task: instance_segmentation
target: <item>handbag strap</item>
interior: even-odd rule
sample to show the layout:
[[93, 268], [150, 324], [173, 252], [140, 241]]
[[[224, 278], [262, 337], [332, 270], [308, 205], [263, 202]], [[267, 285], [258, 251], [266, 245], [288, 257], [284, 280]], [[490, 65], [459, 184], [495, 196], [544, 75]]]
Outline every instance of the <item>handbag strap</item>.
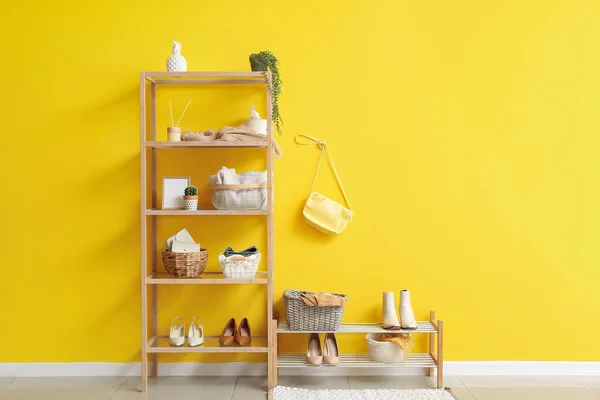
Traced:
[[326, 154], [344, 198], [349, 209], [351, 209], [351, 207], [344, 189], [340, 178], [335, 168], [334, 164], [330, 155], [328, 151], [327, 143], [326, 142], [304, 134], [300, 134], [295, 137], [295, 143], [302, 145], [314, 145], [319, 147], [321, 151], [317, 165], [316, 171], [311, 184], [309, 194], [312, 193], [313, 189], [318, 173], [320, 164], [324, 153]]

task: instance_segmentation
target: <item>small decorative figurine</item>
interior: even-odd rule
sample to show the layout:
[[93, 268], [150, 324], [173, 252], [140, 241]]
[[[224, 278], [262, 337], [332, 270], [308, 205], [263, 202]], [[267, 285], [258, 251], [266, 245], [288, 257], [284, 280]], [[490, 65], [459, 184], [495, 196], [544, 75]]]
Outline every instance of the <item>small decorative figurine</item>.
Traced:
[[249, 128], [253, 130], [254, 132], [266, 135], [267, 133], [267, 119], [261, 119], [259, 114], [253, 105], [250, 108], [250, 119], [245, 120], [245, 125]]
[[185, 72], [187, 69], [187, 62], [185, 58], [180, 54], [182, 45], [178, 41], [173, 41], [172, 51], [172, 55], [168, 59], [166, 65], [167, 71], [172, 72]]
[[185, 210], [197, 210], [198, 206], [198, 192], [196, 187], [194, 186], [189, 186], [185, 189], [184, 194], [184, 198]]

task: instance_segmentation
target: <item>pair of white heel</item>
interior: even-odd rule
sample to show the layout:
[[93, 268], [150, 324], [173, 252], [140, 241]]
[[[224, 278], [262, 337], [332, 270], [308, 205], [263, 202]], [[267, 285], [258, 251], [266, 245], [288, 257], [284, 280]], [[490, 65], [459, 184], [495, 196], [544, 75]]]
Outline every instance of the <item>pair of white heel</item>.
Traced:
[[[178, 347], [185, 345], [185, 319], [179, 315], [173, 319], [171, 325], [169, 339], [170, 345]], [[204, 344], [204, 331], [203, 327], [200, 323], [200, 320], [198, 316], [194, 316], [190, 325], [188, 333], [188, 346], [195, 347]], [[177, 320], [181, 320], [182, 324], [176, 323]]]
[[415, 319], [411, 304], [410, 292], [407, 290], [402, 290], [400, 293], [400, 303], [399, 307], [400, 321], [398, 320], [398, 316], [396, 312], [395, 303], [394, 292], [383, 292], [383, 305], [382, 309], [383, 329], [417, 329], [417, 323]]

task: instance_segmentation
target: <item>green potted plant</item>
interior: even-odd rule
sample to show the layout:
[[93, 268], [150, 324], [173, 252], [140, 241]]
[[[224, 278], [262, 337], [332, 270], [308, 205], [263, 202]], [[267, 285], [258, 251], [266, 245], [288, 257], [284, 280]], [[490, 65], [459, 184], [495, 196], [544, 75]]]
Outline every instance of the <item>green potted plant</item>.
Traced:
[[262, 52], [250, 54], [249, 59], [252, 71], [265, 71], [270, 70], [272, 74], [271, 84], [268, 89], [272, 100], [272, 119], [275, 124], [277, 130], [280, 135], [282, 134], [283, 120], [280, 114], [279, 105], [278, 103], [281, 92], [282, 81], [279, 74], [278, 65], [278, 60], [271, 51], [260, 51]]
[[185, 210], [197, 210], [198, 204], [198, 192], [196, 187], [194, 186], [189, 186], [185, 189], [184, 194], [184, 198]]

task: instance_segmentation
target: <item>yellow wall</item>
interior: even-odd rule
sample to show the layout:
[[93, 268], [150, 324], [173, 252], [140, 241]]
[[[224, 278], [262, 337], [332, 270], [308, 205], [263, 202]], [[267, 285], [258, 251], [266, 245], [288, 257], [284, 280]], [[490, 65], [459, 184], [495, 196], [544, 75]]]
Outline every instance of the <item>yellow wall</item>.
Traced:
[[[0, 19], [2, 62], [0, 160], [2, 252], [0, 362], [83, 361], [127, 362], [139, 359], [140, 336], [138, 71], [163, 69], [173, 38], [182, 41], [190, 70], [247, 70], [249, 53], [270, 48], [280, 59], [285, 88], [281, 106], [285, 122], [285, 136], [278, 138], [284, 154], [276, 166], [276, 299], [286, 287], [348, 293], [346, 321], [379, 319], [381, 291], [411, 289], [416, 315], [424, 319], [431, 307], [446, 321], [448, 360], [599, 360], [600, 348], [593, 341], [600, 324], [597, 314], [600, 286], [598, 158], [600, 146], [600, 3], [594, 0], [300, 1], [103, 1], [63, 1], [1, 2]], [[229, 316], [252, 318], [255, 333], [263, 333], [264, 287], [161, 288], [159, 326], [164, 334], [173, 315], [200, 315], [209, 334], [217, 334]], [[292, 143], [296, 133], [307, 133], [327, 140], [355, 211], [355, 219], [340, 237], [324, 237], [303, 223], [300, 212], [319, 152]], [[250, 104], [263, 98], [250, 88], [210, 89], [198, 93], [186, 88], [159, 93], [159, 133], [164, 135], [169, 98], [180, 111], [188, 98], [195, 99], [182, 125], [189, 130], [240, 122]], [[226, 246], [265, 245], [262, 218], [206, 217], [187, 222], [176, 217], [160, 220], [159, 239], [185, 226], [211, 251], [209, 269], [218, 269], [216, 254]], [[224, 164], [242, 169], [263, 167], [257, 152], [187, 151], [183, 155], [161, 150], [159, 175], [190, 175], [203, 192], [201, 202], [209, 201], [206, 178]], [[330, 173], [322, 173], [317, 189], [340, 200]], [[365, 351], [362, 337], [342, 341], [343, 351]], [[287, 341], [284, 349], [302, 351], [304, 343]], [[261, 359], [214, 356], [210, 361]], [[192, 356], [161, 360], [199, 360]], [[253, 161], [240, 160], [250, 152]]]

